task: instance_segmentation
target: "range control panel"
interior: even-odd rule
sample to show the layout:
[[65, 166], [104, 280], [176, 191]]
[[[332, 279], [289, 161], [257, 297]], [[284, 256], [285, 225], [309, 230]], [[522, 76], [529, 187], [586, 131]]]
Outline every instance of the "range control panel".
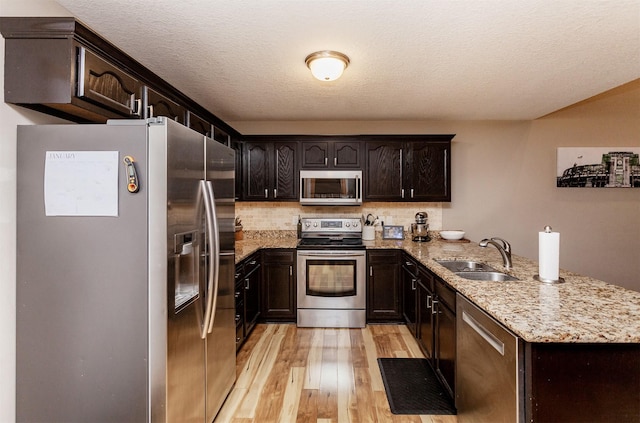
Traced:
[[326, 233], [359, 233], [362, 231], [362, 227], [360, 219], [354, 218], [302, 218], [301, 220], [303, 233], [321, 232]]

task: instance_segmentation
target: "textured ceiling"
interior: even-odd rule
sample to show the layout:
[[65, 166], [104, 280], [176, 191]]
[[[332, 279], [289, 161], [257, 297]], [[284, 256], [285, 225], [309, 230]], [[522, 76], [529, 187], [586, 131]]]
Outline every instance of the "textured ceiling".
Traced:
[[[226, 121], [265, 120], [327, 120], [534, 119], [640, 77], [640, 0], [192, 0], [99, 0], [57, 0], [85, 24]], [[351, 63], [341, 79], [330, 83], [314, 80], [303, 61], [310, 52], [327, 49], [337, 50], [349, 55]]]

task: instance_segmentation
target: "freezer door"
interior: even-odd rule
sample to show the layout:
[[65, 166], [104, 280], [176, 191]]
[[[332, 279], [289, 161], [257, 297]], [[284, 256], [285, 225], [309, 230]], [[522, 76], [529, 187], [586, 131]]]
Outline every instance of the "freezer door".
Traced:
[[[147, 197], [148, 191], [146, 133], [146, 125], [111, 128], [106, 125], [45, 125], [18, 127], [17, 160], [17, 288], [16, 417], [17, 422], [101, 422], [148, 421], [148, 338]], [[117, 216], [74, 215], [75, 210], [67, 209], [67, 215], [45, 215], [45, 156], [47, 151], [116, 152], [117, 180]], [[128, 193], [123, 155], [134, 156], [141, 182], [139, 192]], [[83, 184], [92, 179], [93, 165], [86, 161], [88, 171], [73, 175], [69, 180], [53, 180], [80, 163], [50, 174], [49, 181], [64, 187], [66, 182]], [[100, 207], [88, 213], [100, 213]], [[59, 206], [70, 205], [66, 199]]]
[[234, 251], [235, 191], [235, 151], [209, 138], [206, 138], [206, 172], [207, 182], [212, 189], [212, 195], [215, 203], [214, 212], [219, 243], [218, 257], [212, 261], [219, 269], [207, 267], [203, 271], [216, 273], [218, 277], [215, 301], [216, 307], [213, 314], [213, 323], [207, 336], [206, 348], [207, 402], [206, 421], [211, 422], [218, 412], [235, 381], [235, 360], [236, 356], [235, 339], [235, 308], [234, 285], [235, 259]]

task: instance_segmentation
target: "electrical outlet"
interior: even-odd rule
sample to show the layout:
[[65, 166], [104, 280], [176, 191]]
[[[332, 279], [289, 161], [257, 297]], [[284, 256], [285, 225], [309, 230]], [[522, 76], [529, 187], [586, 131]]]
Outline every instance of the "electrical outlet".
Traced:
[[297, 225], [299, 216], [294, 216], [296, 215], [292, 216], [292, 218], [291, 222], [293, 225]]

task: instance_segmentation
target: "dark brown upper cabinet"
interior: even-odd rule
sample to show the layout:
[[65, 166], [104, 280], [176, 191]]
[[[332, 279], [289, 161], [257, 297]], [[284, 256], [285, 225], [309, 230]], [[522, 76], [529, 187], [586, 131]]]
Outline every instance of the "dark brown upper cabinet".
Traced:
[[103, 123], [107, 120], [120, 118], [135, 119], [164, 116], [184, 124], [188, 124], [190, 115], [193, 128], [218, 140], [214, 127], [231, 136], [240, 135], [237, 131], [102, 37], [71, 17], [0, 17], [0, 31], [5, 41], [4, 101], [77, 122]]
[[356, 140], [349, 140], [345, 141], [337, 140], [310, 140], [300, 142], [301, 152], [301, 169], [329, 169], [333, 168], [356, 169], [361, 168], [361, 163], [360, 142]]
[[295, 142], [268, 142], [264, 140], [251, 140], [247, 142], [246, 138], [243, 147], [243, 173], [242, 177], [243, 191], [243, 200], [252, 201], [297, 201], [299, 197], [299, 170], [297, 157], [299, 145]]
[[196, 115], [194, 113], [188, 112], [187, 115], [187, 126], [195, 131], [208, 137], [212, 137], [213, 131], [213, 127], [210, 123]]
[[76, 91], [72, 95], [114, 112], [123, 117], [135, 117], [140, 118], [142, 114], [142, 84], [135, 78], [80, 45], [75, 45], [75, 51], [77, 62], [77, 80], [75, 85]]
[[187, 109], [173, 101], [154, 90], [145, 86], [143, 92], [144, 118], [150, 118], [158, 116], [165, 116], [174, 121], [185, 124], [187, 116]]
[[395, 135], [386, 137], [378, 136], [367, 141], [364, 148], [365, 166], [365, 181], [364, 201], [421, 201], [426, 202], [445, 201], [451, 201], [451, 140], [454, 135], [443, 135], [405, 136]]

